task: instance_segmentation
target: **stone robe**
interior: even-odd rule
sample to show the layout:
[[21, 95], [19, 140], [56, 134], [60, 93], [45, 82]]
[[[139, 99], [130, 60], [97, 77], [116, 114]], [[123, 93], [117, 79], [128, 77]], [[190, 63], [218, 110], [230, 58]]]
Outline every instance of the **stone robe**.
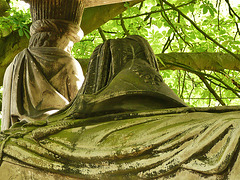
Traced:
[[91, 56], [85, 80], [75, 99], [70, 105], [59, 111], [56, 117], [65, 116], [72, 116], [75, 118], [79, 118], [111, 113], [145, 110], [159, 109], [179, 107], [183, 107], [187, 106], [164, 82], [159, 72], [157, 60], [148, 42], [144, 38], [134, 35], [123, 39], [112, 39], [108, 40], [96, 48]]
[[84, 79], [80, 64], [66, 52], [60, 49], [53, 47], [43, 47], [39, 48], [32, 48], [26, 49], [19, 53], [7, 69], [4, 77], [3, 108], [3, 113], [2, 130], [8, 129], [14, 123], [21, 120], [26, 120], [28, 121], [32, 119], [39, 120], [55, 112], [69, 103], [76, 95]]
[[[240, 127], [240, 107], [192, 108], [183, 107], [159, 110], [112, 114], [88, 118], [76, 119], [67, 118], [54, 121], [51, 117], [47, 122], [41, 121], [37, 125], [29, 124], [19, 124], [0, 135], [0, 146], [5, 148], [0, 150], [0, 157], [3, 152], [3, 163], [0, 169], [0, 178], [11, 177], [22, 179], [42, 179], [37, 177], [38, 173], [48, 179], [59, 179], [51, 177], [61, 174], [63, 179], [69, 179], [70, 176], [76, 179], [156, 179], [211, 180], [224, 179], [235, 180], [240, 179], [239, 167], [240, 163], [239, 147]], [[48, 175], [48, 172], [57, 173]]]

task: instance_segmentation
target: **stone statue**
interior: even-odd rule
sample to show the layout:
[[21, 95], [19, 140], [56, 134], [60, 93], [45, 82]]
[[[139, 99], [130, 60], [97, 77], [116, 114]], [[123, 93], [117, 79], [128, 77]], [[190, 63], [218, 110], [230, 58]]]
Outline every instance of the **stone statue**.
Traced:
[[86, 78], [75, 99], [67, 106], [44, 120], [23, 121], [16, 123], [8, 130], [3, 131], [0, 135], [0, 155], [2, 162], [0, 169], [0, 179], [7, 177], [22, 179], [27, 179], [31, 178], [42, 179], [47, 177], [55, 179], [156, 179], [228, 179], [232, 180], [239, 179], [239, 137], [240, 133], [239, 118], [240, 107], [189, 108], [166, 86], [157, 71], [157, 62], [148, 43], [140, 36], [131, 36], [125, 39], [109, 40], [96, 48], [91, 58]]
[[[78, 74], [78, 70], [73, 70], [76, 66], [70, 63], [70, 68], [65, 60], [74, 61], [60, 46], [65, 43], [57, 43], [51, 48], [41, 47], [37, 44], [54, 44], [47, 41], [54, 37], [44, 32], [52, 32], [51, 29], [65, 27], [61, 32], [68, 33], [69, 23], [60, 19], [37, 20], [32, 27], [33, 35], [28, 49], [19, 54], [8, 70], [6, 78], [10, 74], [10, 81], [5, 81], [14, 93], [7, 96], [11, 105], [15, 102], [16, 106], [10, 106], [10, 111], [11, 118], [16, 116], [18, 122], [11, 120], [12, 127], [0, 133], [0, 179], [73, 179], [190, 179], [229, 179], [234, 180], [240, 178], [239, 171], [240, 160], [239, 156], [240, 118], [240, 107], [189, 108], [164, 82], [158, 71], [157, 61], [151, 48], [147, 41], [139, 36], [130, 36], [124, 39], [108, 40], [96, 48], [91, 57], [86, 77], [80, 89], [76, 94], [76, 85], [72, 86], [68, 84], [70, 76], [67, 72]], [[41, 1], [45, 7], [49, 7], [44, 2], [82, 2], [78, 0], [68, 1], [58, 0]], [[50, 87], [51, 93], [42, 95], [39, 99], [39, 93], [35, 96], [33, 92], [46, 92]], [[47, 112], [53, 110], [59, 110], [50, 116]], [[65, 98], [65, 102], [55, 107], [55, 103], [60, 102]], [[80, 81], [79, 78], [73, 80], [72, 85]], [[52, 99], [44, 104], [44, 98]], [[61, 37], [58, 42], [66, 42]], [[43, 42], [41, 37], [47, 37]], [[56, 83], [55, 79], [62, 79]], [[37, 12], [31, 16], [36, 17]], [[17, 72], [17, 78], [13, 72]]]
[[139, 36], [130, 36], [124, 39], [109, 40], [97, 47], [91, 56], [86, 78], [74, 101], [53, 116], [59, 116], [62, 114], [65, 116], [69, 115], [75, 118], [87, 117], [111, 113], [128, 112], [128, 111], [160, 109], [178, 107], [183, 107], [187, 106], [163, 81], [162, 77], [160, 76], [156, 58], [148, 42], [143, 38]]
[[[82, 84], [84, 77], [80, 65], [69, 53], [74, 42], [80, 41], [83, 36], [80, 26], [81, 18], [83, 10], [83, 6], [81, 1], [43, 1], [33, 0], [31, 3], [31, 11], [33, 23], [31, 27], [31, 37], [28, 48], [19, 53], [15, 58], [6, 71], [4, 79], [3, 106], [3, 113], [2, 130], [8, 129], [13, 124], [22, 120], [35, 119], [43, 119], [65, 106], [75, 97]], [[59, 2], [61, 2], [63, 7], [69, 7], [67, 12], [58, 7]], [[43, 11], [44, 7], [50, 7]], [[72, 13], [73, 10], [79, 13]]]

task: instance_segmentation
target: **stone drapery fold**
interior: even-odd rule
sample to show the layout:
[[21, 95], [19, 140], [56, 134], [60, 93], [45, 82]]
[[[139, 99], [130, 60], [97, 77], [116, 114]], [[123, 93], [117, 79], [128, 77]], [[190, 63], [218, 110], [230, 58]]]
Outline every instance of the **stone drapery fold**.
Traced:
[[3, 106], [3, 110], [2, 131], [8, 128], [16, 122], [20, 120], [26, 119], [30, 120], [31, 118], [36, 119], [42, 119], [48, 115], [51, 111], [60, 109], [69, 103], [74, 98], [82, 84], [84, 78], [79, 63], [66, 52], [57, 48], [41, 47], [43, 48], [34, 48], [26, 49], [17, 55], [13, 62], [9, 66], [5, 74], [4, 81]]
[[231, 180], [235, 180], [239, 175], [238, 171], [239, 159], [239, 140], [240, 134], [239, 115], [240, 111], [224, 112], [217, 109], [207, 112], [208, 108], [199, 108], [197, 109], [184, 107], [182, 108], [114, 114], [82, 119], [67, 119], [59, 121], [50, 121], [40, 124], [23, 124], [15, 127], [21, 127], [21, 131], [14, 135], [14, 130], [9, 130], [0, 136], [2, 140], [2, 146], [5, 140], [3, 152], [5, 155], [3, 159], [11, 163], [11, 158], [15, 159], [13, 162], [23, 163], [26, 165], [45, 170], [78, 178], [89, 179], [101, 179], [122, 178], [133, 179], [166, 177], [173, 178], [178, 173], [185, 171], [190, 174], [194, 173], [198, 179], [214, 178], [227, 178]]
[[34, 40], [36, 34], [39, 33], [46, 32], [53, 33], [57, 34], [56, 39], [60, 37], [65, 36], [70, 40], [75, 43], [80, 41], [82, 39], [83, 35], [83, 33], [79, 26], [75, 24], [70, 21], [54, 19], [41, 19], [43, 20], [38, 20], [33, 22], [30, 28], [31, 39]]

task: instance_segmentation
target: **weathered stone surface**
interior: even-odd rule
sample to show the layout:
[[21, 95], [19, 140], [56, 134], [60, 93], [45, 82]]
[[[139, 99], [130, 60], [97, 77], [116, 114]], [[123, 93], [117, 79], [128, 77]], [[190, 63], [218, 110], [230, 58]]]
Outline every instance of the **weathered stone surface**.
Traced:
[[[62, 175], [64, 174], [58, 174], [34, 168], [33, 167], [20, 165], [16, 163], [12, 163], [5, 161], [4, 161], [0, 168], [0, 179], [3, 180], [25, 180], [29, 179], [38, 180], [46, 180], [44, 179], [51, 180], [82, 180], [79, 178], [73, 177]], [[224, 180], [223, 176], [219, 175], [205, 175], [195, 172], [187, 170], [180, 170], [170, 175], [168, 175], [161, 177], [155, 179], [162, 180], [217, 180], [222, 179]], [[116, 180], [125, 179], [125, 175], [119, 175], [118, 177], [106, 178], [106, 180], [108, 179], [112, 179]], [[236, 176], [230, 179], [236, 180], [234, 179], [239, 179], [240, 177], [239, 175]], [[240, 166], [236, 167], [237, 168]]]
[[29, 47], [21, 52], [15, 57], [13, 62], [9, 65], [4, 76], [3, 105], [3, 117], [1, 127], [2, 130], [7, 129], [16, 122], [24, 120], [34, 119], [37, 120], [44, 119], [50, 114], [62, 108], [74, 99], [83, 82], [84, 78], [80, 65], [69, 53], [71, 50], [73, 43], [80, 41], [83, 36], [83, 34], [79, 26], [82, 18], [83, 10], [84, 10], [82, 1], [75, 0], [73, 1], [63, 1], [59, 0], [49, 1], [37, 1], [33, 0], [30, 2], [30, 6], [33, 22], [30, 29], [31, 37], [29, 43]]
[[[85, 80], [77, 96], [69, 107], [67, 107], [68, 114], [76, 118], [87, 117], [98, 114], [105, 114], [115, 112], [124, 112], [138, 110], [160, 109], [174, 107], [180, 107], [187, 106], [164, 82], [159, 73], [157, 60], [148, 42], [143, 38], [139, 36], [129, 36], [123, 39], [109, 40], [97, 47], [92, 54]], [[62, 110], [65, 117], [66, 115], [65, 110]]]
[[[3, 152], [3, 161], [23, 163], [25, 165], [31, 166], [44, 171], [56, 173], [84, 179], [137, 179], [141, 178], [180, 179], [187, 177], [186, 179], [228, 179], [233, 180], [238, 179], [239, 175], [238, 169], [239, 165], [239, 137], [240, 133], [239, 118], [239, 107], [217, 108], [176, 108], [154, 111], [148, 111], [114, 114], [81, 119], [64, 119], [58, 120], [49, 118], [48, 122], [40, 124], [20, 124], [1, 134], [1, 146], [4, 147]], [[1, 166], [0, 172], [4, 170]]]
[[[91, 58], [85, 82], [75, 98], [66, 106], [58, 112], [45, 118], [32, 118], [31, 113], [36, 115], [35, 110], [39, 108], [44, 112], [45, 108], [41, 109], [47, 97], [51, 98], [55, 95], [43, 96], [42, 90], [49, 89], [48, 83], [43, 84], [41, 73], [46, 75], [47, 82], [52, 82], [52, 87], [55, 82], [51, 77], [56, 80], [55, 76], [58, 71], [59, 62], [57, 60], [62, 58], [62, 50], [69, 46], [70, 41], [75, 42], [78, 38], [75, 33], [79, 28], [80, 19], [75, 18], [76, 13], [68, 16], [70, 11], [66, 10], [61, 14], [56, 14], [56, 19], [48, 19], [55, 15], [50, 12], [58, 12], [65, 8], [56, 9], [59, 3], [55, 4], [54, 9], [41, 14], [49, 2], [43, 1], [42, 6], [37, 5], [36, 1], [31, 1], [33, 10], [40, 13], [33, 13], [34, 22], [31, 30], [32, 36], [29, 49], [19, 55], [18, 60], [12, 67], [10, 89], [19, 88], [19, 91], [9, 92], [8, 96], [13, 109], [29, 113], [27, 118], [21, 118], [21, 113], [16, 115], [19, 121], [14, 123], [11, 128], [0, 133], [0, 178], [7, 179], [145, 179], [229, 179], [234, 180], [239, 178], [238, 169], [239, 165], [240, 107], [190, 108], [179, 98], [173, 92], [164, 82], [159, 74], [159, 70], [155, 55], [147, 41], [138, 36], [131, 36], [125, 39], [109, 40], [96, 48]], [[51, 66], [41, 59], [57, 62]], [[22, 100], [29, 103], [21, 105], [21, 97], [28, 97]], [[73, 2], [60, 1], [64, 3], [79, 3], [80, 1]], [[73, 21], [76, 25], [69, 25], [69, 20]], [[53, 98], [49, 103], [56, 104]], [[46, 46], [51, 53], [46, 53]], [[54, 53], [52, 48], [59, 48]], [[14, 117], [14, 112], [9, 117]], [[18, 103], [12, 103], [12, 99]], [[64, 79], [65, 73], [60, 80]], [[69, 90], [68, 95], [73, 91]]]
[[16, 163], [12, 163], [5, 161], [4, 161], [1, 166], [0, 169], [0, 179], [3, 180], [31, 180], [29, 179], [36, 180], [76, 180], [80, 178], [75, 178], [58, 174], [52, 173], [34, 168], [29, 166], [25, 166], [21, 164], [21, 165]]
[[[17, 162], [40, 170], [76, 178], [89, 179], [180, 179], [184, 178], [207, 179], [224, 179], [228, 178], [234, 180], [238, 177], [239, 154], [240, 116], [240, 107], [193, 108], [181, 107], [185, 105], [164, 83], [158, 72], [158, 66], [154, 55], [148, 43], [142, 38], [138, 36], [131, 36], [126, 39], [110, 40], [96, 48], [91, 59], [86, 79], [76, 98], [67, 106], [55, 114], [42, 121], [34, 120], [22, 121], [13, 125], [11, 129], [5, 131], [0, 134], [1, 160], [13, 163]], [[20, 174], [28, 173], [28, 169], [20, 169], [16, 172], [24, 172]], [[5, 170], [3, 165], [0, 172]], [[146, 86], [149, 82], [152, 86]]]
[[99, 6], [113, 4], [126, 2], [133, 1], [135, 0], [85, 0], [84, 3], [84, 5], [86, 8], [89, 7]]
[[3, 110], [2, 130], [8, 129], [13, 124], [18, 121], [29, 118], [38, 119], [43, 119], [51, 113], [51, 111], [55, 111], [62, 108], [66, 105], [73, 99], [74, 99], [83, 82], [84, 78], [79, 63], [63, 50], [57, 48], [47, 47], [42, 47], [40, 48], [34, 48], [26, 49], [20, 53], [18, 55], [7, 69], [4, 80], [3, 105]]

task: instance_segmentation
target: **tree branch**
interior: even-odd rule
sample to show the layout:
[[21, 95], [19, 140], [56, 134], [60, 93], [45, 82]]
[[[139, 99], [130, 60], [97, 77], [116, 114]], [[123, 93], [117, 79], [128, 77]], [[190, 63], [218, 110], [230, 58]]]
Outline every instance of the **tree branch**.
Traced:
[[240, 61], [240, 58], [235, 54], [229, 50], [219, 43], [214, 39], [207, 34], [192, 21], [194, 20], [192, 20], [181, 11], [172, 4], [168, 2], [165, 0], [159, 0], [162, 1], [166, 4], [171, 7], [176, 11], [182, 16], [190, 22], [196, 29], [208, 39], [215, 43], [218, 46], [223, 49], [227, 52], [233, 56], [239, 61]]
[[106, 40], [107, 40], [105, 35], [101, 27], [100, 28], [99, 26], [98, 31], [104, 43]]
[[196, 74], [198, 75], [198, 76], [202, 81], [208, 89], [213, 95], [218, 102], [219, 100], [219, 102], [222, 106], [226, 106], [226, 105], [218, 95], [213, 89], [209, 83], [207, 81], [204, 76]]
[[[223, 84], [226, 88], [226, 89], [231, 90], [234, 94], [240, 98], [240, 96], [237, 91], [230, 86], [221, 79], [218, 78], [210, 74], [207, 74], [197, 70], [193, 69], [190, 67], [186, 65], [178, 63], [172, 63], [176, 66], [178, 66], [184, 69], [185, 70], [195, 74], [199, 76], [199, 75], [201, 76], [205, 76], [213, 79]], [[166, 64], [168, 64], [167, 62]], [[172, 64], [171, 62], [170, 64]]]
[[180, 34], [176, 28], [170, 20], [167, 15], [164, 8], [163, 3], [164, 2], [160, 1], [160, 4], [163, 10], [162, 13], [161, 11], [162, 16], [173, 29], [184, 42], [189, 46], [192, 46], [187, 42], [185, 40]]
[[122, 28], [125, 33], [125, 35], [128, 35], [126, 36], [130, 35], [124, 23], [124, 21], [121, 13], [120, 15], [120, 20]]
[[168, 49], [171, 44], [171, 43], [173, 40], [175, 36], [175, 33], [173, 33], [172, 39], [170, 35], [167, 40], [167, 41], [164, 45], [163, 50], [162, 48], [162, 53], [163, 53]]
[[[132, 16], [127, 17], [123, 17], [124, 21], [126, 19], [132, 19], [138, 17], [145, 16], [149, 16], [149, 18], [151, 14], [160, 13], [163, 11], [165, 10], [160, 9], [161, 10], [157, 10], [153, 11], [140, 14]], [[178, 6], [175, 6], [178, 8], [186, 6], [195, 2], [197, 0], [193, 0], [189, 2]], [[169, 8], [165, 9], [166, 10], [164, 11], [173, 10], [172, 8]], [[120, 20], [120, 18], [114, 18], [111, 20]], [[146, 17], [145, 19], [147, 20]]]
[[240, 22], [240, 18], [237, 14], [232, 8], [230, 4], [229, 0], [225, 0], [225, 1], [228, 5], [229, 9], [229, 13], [233, 18], [232, 12], [239, 20]]
[[[189, 53], [171, 52], [173, 53], [156, 54], [156, 56], [160, 58], [164, 63], [178, 63], [190, 66], [191, 68], [199, 70], [206, 70], [217, 71], [217, 72], [221, 71], [225, 69], [234, 70], [240, 71], [240, 62], [232, 56], [230, 54], [222, 53], [198, 52], [200, 53]], [[171, 64], [164, 66], [159, 63], [159, 68], [163, 70], [166, 69], [172, 69], [172, 70], [176, 69], [180, 69], [180, 68]], [[236, 55], [239, 57], [240, 59], [240, 55]]]

